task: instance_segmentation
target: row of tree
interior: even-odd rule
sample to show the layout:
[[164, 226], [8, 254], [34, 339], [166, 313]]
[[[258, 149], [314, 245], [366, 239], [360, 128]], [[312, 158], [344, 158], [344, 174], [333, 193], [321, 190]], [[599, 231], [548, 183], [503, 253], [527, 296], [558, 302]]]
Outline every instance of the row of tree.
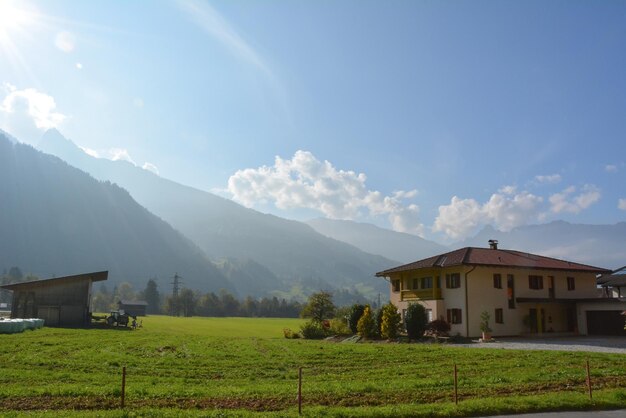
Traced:
[[257, 299], [250, 297], [240, 300], [224, 289], [217, 294], [213, 292], [203, 293], [186, 288], [181, 289], [177, 296], [171, 295], [164, 295], [159, 292], [157, 283], [154, 279], [150, 279], [143, 290], [135, 292], [131, 283], [124, 282], [114, 287], [111, 292], [104, 283], [94, 295], [92, 301], [92, 308], [94, 312], [106, 312], [117, 309], [119, 300], [142, 300], [147, 302], [147, 314], [165, 314], [179, 316], [195, 316], [218, 317], [234, 316], [251, 317], [298, 317], [303, 306], [297, 301], [288, 301], [274, 297], [268, 297]]

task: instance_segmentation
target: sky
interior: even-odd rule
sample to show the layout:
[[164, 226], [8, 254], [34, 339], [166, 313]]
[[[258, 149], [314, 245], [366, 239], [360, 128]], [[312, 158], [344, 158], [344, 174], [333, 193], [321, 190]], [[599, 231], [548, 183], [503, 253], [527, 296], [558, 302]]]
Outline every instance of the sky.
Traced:
[[576, 223], [607, 224], [626, 221], [626, 1], [332, 1], [219, 1], [185, 0], [156, 1], [0, 0], [0, 128], [35, 147], [44, 131], [54, 127], [95, 157], [125, 160], [170, 179], [224, 196], [261, 211], [299, 220], [321, 217], [365, 222], [443, 242], [462, 240], [488, 224], [505, 231], [520, 226], [560, 220]]

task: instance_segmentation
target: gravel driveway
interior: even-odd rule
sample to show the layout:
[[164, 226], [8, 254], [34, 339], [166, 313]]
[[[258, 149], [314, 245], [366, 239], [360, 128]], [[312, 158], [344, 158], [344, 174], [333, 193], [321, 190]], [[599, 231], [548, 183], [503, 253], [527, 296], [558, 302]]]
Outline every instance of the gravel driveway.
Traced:
[[603, 337], [579, 336], [577, 337], [556, 337], [534, 338], [513, 337], [507, 338], [495, 338], [494, 342], [487, 343], [459, 344], [459, 346], [474, 348], [513, 349], [526, 350], [550, 350], [600, 352], [626, 354], [626, 337]]

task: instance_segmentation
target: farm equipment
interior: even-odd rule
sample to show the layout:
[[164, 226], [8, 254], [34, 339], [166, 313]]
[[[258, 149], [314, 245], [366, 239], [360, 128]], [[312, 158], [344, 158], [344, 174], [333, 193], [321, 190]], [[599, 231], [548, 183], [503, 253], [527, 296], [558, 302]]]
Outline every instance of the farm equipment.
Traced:
[[111, 315], [106, 318], [106, 323], [110, 326], [122, 326], [127, 327], [129, 322], [129, 321], [130, 316], [122, 311], [111, 311]]

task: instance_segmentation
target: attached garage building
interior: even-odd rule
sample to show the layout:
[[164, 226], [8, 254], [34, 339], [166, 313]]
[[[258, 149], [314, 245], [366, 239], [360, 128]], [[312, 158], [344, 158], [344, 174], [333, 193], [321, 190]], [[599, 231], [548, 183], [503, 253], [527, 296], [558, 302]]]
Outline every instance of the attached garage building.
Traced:
[[45, 326], [60, 327], [85, 326], [90, 324], [90, 304], [93, 282], [108, 280], [108, 271], [96, 272], [70, 276], [3, 285], [2, 288], [13, 291], [11, 318], [40, 318], [45, 320]]

